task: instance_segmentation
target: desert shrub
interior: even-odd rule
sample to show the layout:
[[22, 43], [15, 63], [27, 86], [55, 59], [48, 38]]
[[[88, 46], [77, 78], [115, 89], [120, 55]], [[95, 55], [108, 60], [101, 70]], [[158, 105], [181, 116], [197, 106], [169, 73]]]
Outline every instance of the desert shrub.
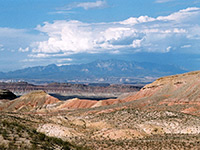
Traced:
[[5, 145], [3, 144], [0, 145], [0, 150], [6, 150], [7, 149]]
[[2, 133], [3, 138], [6, 139], [8, 138], [8, 132], [5, 130], [3, 130]]
[[46, 136], [44, 136], [46, 135], [42, 133], [38, 133], [38, 137], [37, 135], [39, 141], [44, 141]]

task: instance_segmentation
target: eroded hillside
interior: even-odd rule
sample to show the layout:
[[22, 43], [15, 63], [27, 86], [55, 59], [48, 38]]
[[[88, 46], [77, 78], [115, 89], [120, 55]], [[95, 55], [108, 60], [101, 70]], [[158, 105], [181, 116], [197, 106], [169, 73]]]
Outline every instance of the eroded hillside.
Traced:
[[137, 100], [136, 104], [142, 104], [146, 106], [148, 108], [159, 110], [169, 110], [198, 115], [200, 114], [200, 89], [200, 71], [195, 71], [197, 72], [192, 72], [179, 75], [170, 76], [157, 79], [156, 81], [151, 84], [147, 85], [140, 90], [141, 91], [134, 95], [132, 95], [124, 99], [126, 101], [130, 101]]
[[[150, 150], [163, 149], [167, 150], [172, 149], [200, 149], [200, 120], [199, 115], [200, 105], [200, 71], [161, 78], [141, 89], [138, 93], [117, 99], [113, 99], [97, 101], [74, 99], [66, 101], [61, 101], [53, 97], [42, 91], [33, 92], [11, 101], [5, 102], [1, 105], [1, 121], [5, 121], [5, 118], [13, 117], [18, 124], [30, 127], [39, 133], [43, 133], [46, 136], [59, 138], [71, 144], [73, 150], [73, 142], [80, 147], [84, 147], [88, 149], [114, 149], [132, 149], [137, 150], [142, 149]], [[58, 145], [58, 149], [62, 149], [62, 145]], [[17, 137], [19, 136], [17, 132], [13, 132]], [[8, 147], [10, 145], [4, 145], [4, 147]], [[3, 136], [2, 141], [6, 140]], [[18, 137], [16, 141], [21, 140]]]

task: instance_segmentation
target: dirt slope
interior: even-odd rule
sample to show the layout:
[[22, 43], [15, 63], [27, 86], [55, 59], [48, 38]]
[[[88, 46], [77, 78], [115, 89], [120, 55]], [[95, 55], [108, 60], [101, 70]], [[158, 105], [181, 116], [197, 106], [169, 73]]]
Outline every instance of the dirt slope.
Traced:
[[33, 92], [26, 94], [18, 98], [3, 105], [0, 109], [7, 111], [30, 111], [34, 109], [34, 110], [38, 109], [43, 108], [49, 104], [51, 104], [55, 103], [60, 102], [58, 99], [51, 96], [46, 93], [47, 92], [41, 91], [33, 91]]
[[196, 72], [191, 72], [183, 74], [165, 77], [157, 79], [156, 81], [143, 87], [138, 93], [130, 96], [124, 99], [125, 102], [137, 100], [137, 103], [141, 103], [145, 104], [145, 106], [151, 107], [157, 109], [169, 109], [186, 113], [195, 114], [200, 114], [200, 71], [194, 71]]

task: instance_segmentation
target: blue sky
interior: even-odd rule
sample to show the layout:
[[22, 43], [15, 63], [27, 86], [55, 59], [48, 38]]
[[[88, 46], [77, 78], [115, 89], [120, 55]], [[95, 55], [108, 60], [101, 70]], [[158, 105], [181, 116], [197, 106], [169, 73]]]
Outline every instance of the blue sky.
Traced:
[[172, 64], [180, 66], [188, 70], [200, 70], [200, 0], [145, 0], [141, 1], [135, 0], [16, 0], [0, 0], [0, 71], [4, 72], [32, 66], [42, 65], [46, 65], [54, 63], [58, 65], [86, 63], [98, 59], [121, 59], [131, 61], [142, 61], [166, 64]]

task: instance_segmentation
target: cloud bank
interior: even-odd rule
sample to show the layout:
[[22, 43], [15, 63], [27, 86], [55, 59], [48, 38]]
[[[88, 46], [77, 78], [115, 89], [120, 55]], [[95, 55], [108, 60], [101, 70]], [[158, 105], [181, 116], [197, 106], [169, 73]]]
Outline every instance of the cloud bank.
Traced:
[[[200, 18], [200, 8], [194, 7], [190, 8], [184, 9], [166, 16], [158, 16], [157, 18], [153, 18], [148, 16], [141, 16], [137, 18], [133, 17], [127, 19], [122, 21], [117, 22], [103, 23], [84, 23], [76, 20], [66, 21], [62, 20], [58, 21], [54, 21], [53, 23], [45, 22], [44, 25], [38, 25], [36, 29], [42, 33], [46, 34], [48, 36], [48, 40], [36, 42], [32, 43], [32, 53], [29, 57], [64, 56], [80, 53], [124, 53], [147, 52], [154, 52], [165, 53], [181, 48], [185, 49], [193, 47], [197, 49], [200, 48], [200, 44], [195, 44], [200, 42], [200, 22], [198, 18]], [[89, 9], [90, 7], [86, 5], [80, 5], [85, 7], [85, 9]], [[186, 45], [190, 45], [190, 47], [184, 46]]]

